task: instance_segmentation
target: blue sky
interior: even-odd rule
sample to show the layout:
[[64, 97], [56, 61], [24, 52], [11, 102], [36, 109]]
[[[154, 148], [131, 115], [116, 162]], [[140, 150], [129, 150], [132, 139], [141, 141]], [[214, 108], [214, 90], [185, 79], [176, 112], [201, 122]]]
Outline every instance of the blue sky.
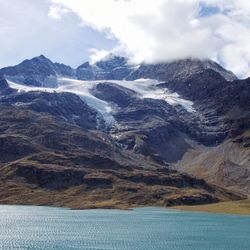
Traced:
[[38, 55], [43, 54], [52, 60], [64, 63], [75, 67], [88, 60], [96, 60], [109, 53], [126, 55], [135, 63], [144, 62], [153, 63], [193, 57], [202, 59], [209, 58], [218, 62], [241, 77], [250, 76], [250, 1], [240, 0], [113, 0], [0, 0], [1, 15], [0, 20], [0, 35], [1, 41], [0, 52], [1, 58], [0, 67], [16, 64], [27, 58], [31, 58]]
[[221, 11], [219, 7], [217, 6], [202, 4], [200, 4], [200, 15], [201, 17], [215, 15], [215, 14], [219, 14]]
[[45, 55], [54, 61], [63, 62], [75, 67], [88, 60], [90, 53], [89, 49], [93, 48], [109, 50], [113, 48], [116, 43], [116, 39], [107, 39], [104, 32], [100, 32], [88, 26], [82, 26], [80, 18], [73, 13], [69, 13], [64, 19], [53, 19], [48, 15], [49, 9], [49, 2], [45, 0], [0, 0], [0, 7], [1, 11], [0, 22], [0, 36], [1, 40], [0, 53], [1, 56], [0, 67], [17, 64], [27, 58], [31, 58], [41, 54]]

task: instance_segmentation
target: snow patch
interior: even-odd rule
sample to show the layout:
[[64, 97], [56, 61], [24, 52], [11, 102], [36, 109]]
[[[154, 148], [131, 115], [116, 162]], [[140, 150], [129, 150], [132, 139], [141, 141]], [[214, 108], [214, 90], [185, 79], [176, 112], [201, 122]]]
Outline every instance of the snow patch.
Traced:
[[97, 98], [90, 93], [90, 90], [97, 84], [93, 82], [87, 82], [87, 83], [82, 81], [71, 79], [61, 78], [59, 79], [58, 80], [58, 87], [56, 88], [52, 88], [38, 87], [28, 86], [12, 82], [13, 81], [8, 81], [9, 86], [14, 89], [18, 90], [18, 92], [40, 91], [45, 92], [53, 93], [54, 92], [60, 93], [65, 92], [73, 93], [77, 95], [91, 107], [101, 114], [105, 121], [108, 126], [112, 124], [115, 120], [112, 114], [112, 110], [113, 110], [110, 104], [104, 101]]
[[[161, 83], [157, 80], [153, 79], [138, 79], [134, 81], [118, 80], [111, 80], [91, 81], [93, 85], [93, 86], [99, 83], [107, 83], [109, 82], [129, 89], [134, 91], [139, 94], [139, 97], [144, 98], [149, 98], [158, 100], [162, 100], [166, 101], [169, 105], [175, 106], [180, 105], [190, 113], [192, 113], [196, 111], [193, 107], [193, 103], [192, 101], [181, 98], [179, 94], [175, 92], [174, 93], [170, 92], [167, 88], [161, 88], [157, 86]], [[86, 84], [88, 84], [91, 82], [89, 81], [82, 81]]]

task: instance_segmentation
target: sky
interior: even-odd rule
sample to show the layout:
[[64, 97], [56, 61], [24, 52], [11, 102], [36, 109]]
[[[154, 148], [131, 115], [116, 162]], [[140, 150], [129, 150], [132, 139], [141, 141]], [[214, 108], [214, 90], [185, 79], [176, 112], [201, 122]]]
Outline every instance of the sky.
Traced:
[[216, 61], [242, 78], [250, 76], [250, 1], [246, 0], [7, 0], [0, 0], [1, 15], [0, 20], [0, 37], [1, 41], [0, 50], [0, 67], [16, 64], [25, 59], [43, 54], [53, 61], [61, 62], [75, 67], [88, 60], [95, 62], [111, 52], [115, 54], [129, 57], [132, 62], [138, 63], [142, 62], [151, 63], [170, 61], [191, 57], [203, 59], [208, 58]]

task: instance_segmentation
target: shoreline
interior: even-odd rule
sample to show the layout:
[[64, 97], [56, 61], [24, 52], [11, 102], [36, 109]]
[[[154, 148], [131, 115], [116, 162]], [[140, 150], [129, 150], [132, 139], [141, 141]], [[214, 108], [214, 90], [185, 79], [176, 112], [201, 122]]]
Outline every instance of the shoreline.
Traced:
[[158, 207], [158, 208], [183, 211], [192, 212], [201, 212], [215, 214], [222, 214], [235, 215], [250, 216], [250, 200], [248, 199], [249, 200], [232, 201], [220, 202], [211, 204], [199, 205], [187, 205], [173, 206], [169, 207], [156, 205], [156, 206], [153, 205], [149, 206], [123, 206], [125, 207], [117, 206], [118, 207], [114, 206], [109, 207], [105, 206], [101, 207], [101, 206], [96, 207], [92, 206], [92, 207], [75, 208], [63, 206], [50, 205], [26, 204], [0, 204], [0, 206], [28, 206], [47, 207], [63, 209], [76, 210], [96, 210], [100, 209], [113, 210], [111, 209], [118, 210], [131, 211], [138, 208], [148, 207]]
[[197, 212], [204, 212], [209, 213], [224, 214], [235, 215], [250, 216], [250, 200], [248, 199], [249, 200], [231, 201], [214, 203], [212, 204], [200, 205], [182, 206], [184, 205], [170, 207], [171, 209], [184, 211]]

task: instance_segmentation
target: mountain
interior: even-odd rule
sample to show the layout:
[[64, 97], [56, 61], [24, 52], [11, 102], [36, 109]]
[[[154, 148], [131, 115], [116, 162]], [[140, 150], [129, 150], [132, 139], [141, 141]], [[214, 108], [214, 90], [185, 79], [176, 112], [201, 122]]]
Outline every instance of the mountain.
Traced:
[[[210, 60], [189, 59], [166, 63], [133, 65], [125, 58], [111, 55], [94, 64], [85, 63], [76, 69], [51, 61], [43, 56], [28, 60], [16, 66], [1, 69], [0, 73], [6, 77], [0, 80], [0, 129], [1, 133], [0, 148], [0, 192], [2, 196], [0, 203], [51, 204], [78, 208], [95, 207], [126, 207], [138, 205], [155, 205], [200, 204], [242, 198], [249, 194], [250, 147], [249, 142], [250, 118], [250, 79], [238, 80], [235, 75]], [[16, 190], [24, 195], [19, 196]]]
[[166, 81], [170, 82], [188, 78], [194, 74], [202, 73], [208, 69], [210, 69], [220, 74], [224, 78], [229, 81], [237, 80], [237, 78], [232, 72], [228, 71], [223, 68], [217, 63], [210, 60], [187, 59], [181, 60], [165, 63], [151, 64], [147, 64], [135, 65], [129, 62], [126, 58], [110, 55], [108, 56], [95, 64], [91, 65], [87, 62], [80, 66], [76, 69], [77, 79], [82, 80], [120, 80], [127, 79], [125, 80], [148, 79], [155, 79], [161, 81]]
[[156, 79], [160, 81], [171, 82], [185, 80], [193, 75], [201, 73], [209, 69], [220, 74], [225, 80], [230, 81], [236, 80], [237, 78], [232, 72], [228, 71], [223, 68], [217, 63], [210, 60], [206, 60], [192, 59], [188, 59], [178, 60], [171, 62], [167, 63], [151, 64], [144, 64], [140, 65], [137, 69], [129, 75], [126, 79], [131, 80], [137, 79], [144, 78]]
[[0, 71], [0, 75], [3, 75], [7, 79], [11, 81], [24, 84], [30, 86], [56, 87], [57, 87], [57, 75], [61, 76], [74, 77], [74, 70], [70, 67], [63, 64], [56, 63], [52, 63], [49, 59], [42, 55], [34, 58], [30, 60], [26, 60], [15, 66], [2, 68]]
[[215, 202], [221, 200], [240, 199], [238, 196], [212, 185], [208, 185], [205, 181], [190, 177], [172, 170], [166, 169], [151, 161], [147, 161], [138, 155], [125, 151], [106, 134], [98, 131], [90, 131], [64, 121], [50, 114], [31, 111], [29, 108], [10, 106], [2, 106], [0, 113], [0, 128], [1, 132], [0, 141], [1, 150], [0, 169], [0, 204], [28, 204], [65, 206], [75, 208], [114, 207], [126, 207], [138, 205], [150, 205], [199, 204]]

